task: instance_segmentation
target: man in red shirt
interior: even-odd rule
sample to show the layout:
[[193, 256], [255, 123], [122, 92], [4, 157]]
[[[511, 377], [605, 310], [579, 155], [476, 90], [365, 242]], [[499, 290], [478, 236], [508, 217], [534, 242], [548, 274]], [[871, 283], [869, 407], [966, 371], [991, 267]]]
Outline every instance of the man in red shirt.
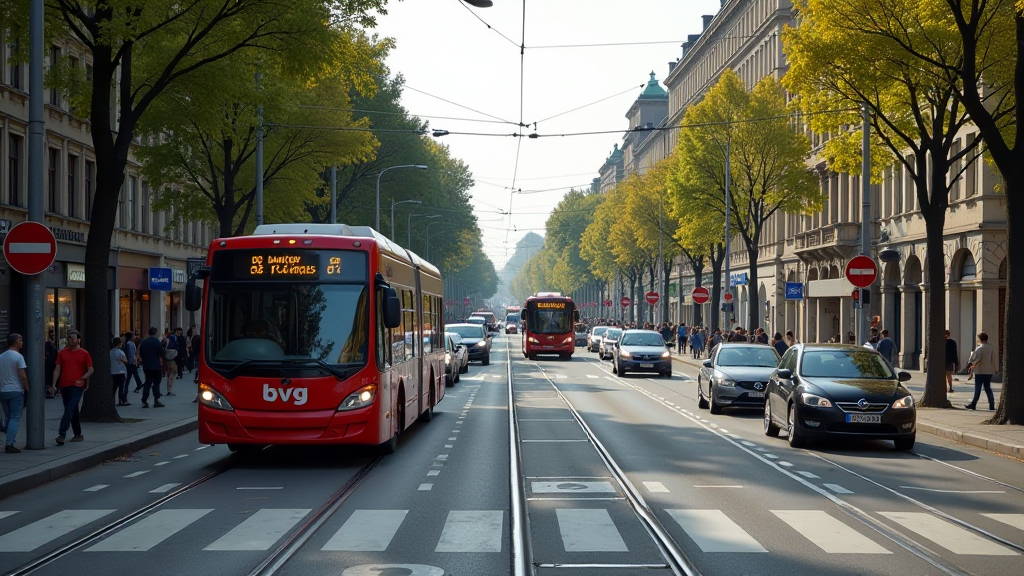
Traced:
[[58, 352], [51, 390], [51, 394], [58, 385], [64, 405], [64, 412], [59, 427], [59, 434], [56, 439], [57, 445], [64, 445], [69, 424], [72, 428], [74, 433], [71, 442], [80, 442], [84, 440], [81, 429], [79, 407], [82, 396], [89, 386], [89, 379], [94, 372], [92, 359], [88, 352], [80, 346], [80, 335], [78, 331], [73, 330], [68, 333], [68, 345]]

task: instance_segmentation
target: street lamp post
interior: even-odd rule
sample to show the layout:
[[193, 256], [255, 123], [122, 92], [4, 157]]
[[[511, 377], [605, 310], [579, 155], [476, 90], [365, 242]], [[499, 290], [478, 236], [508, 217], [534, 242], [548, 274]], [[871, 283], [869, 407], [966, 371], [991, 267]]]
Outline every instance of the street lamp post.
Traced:
[[429, 231], [431, 226], [439, 222], [435, 222], [428, 225], [426, 230], [425, 251], [424, 257], [429, 261], [430, 259], [430, 240], [434, 237], [442, 235], [447, 232], [439, 232], [430, 236]]
[[[426, 214], [420, 213], [414, 214], [410, 213], [407, 218], [407, 248], [411, 249], [412, 246], [411, 241], [411, 217], [416, 216], [424, 215]], [[426, 215], [426, 218], [427, 219], [433, 219], [438, 218], [442, 215], [436, 214], [434, 215]]]
[[395, 207], [400, 204], [408, 203], [413, 204], [422, 204], [422, 201], [416, 200], [408, 200], [397, 202], [396, 203], [392, 197], [391, 212], [391, 231], [390, 238], [393, 242], [395, 239]]
[[375, 230], [379, 231], [380, 227], [380, 184], [381, 176], [386, 172], [393, 169], [404, 168], [413, 168], [423, 170], [429, 169], [427, 165], [416, 165], [408, 164], [406, 165], [398, 165], [385, 168], [380, 171], [376, 180], [376, 189]]

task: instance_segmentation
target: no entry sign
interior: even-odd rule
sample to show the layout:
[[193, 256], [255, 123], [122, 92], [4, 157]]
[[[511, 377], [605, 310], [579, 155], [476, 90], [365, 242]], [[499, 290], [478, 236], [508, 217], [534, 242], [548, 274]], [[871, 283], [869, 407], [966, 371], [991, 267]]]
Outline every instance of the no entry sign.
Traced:
[[845, 275], [849, 282], [856, 287], [861, 288], [865, 288], [873, 284], [877, 276], [877, 267], [874, 260], [867, 256], [861, 255], [855, 257], [848, 262], [845, 271]]
[[691, 296], [695, 304], [703, 304], [707, 302], [710, 298], [710, 293], [707, 288], [703, 287], [695, 287], [691, 293]]
[[4, 240], [4, 255], [11, 267], [16, 271], [25, 275], [37, 275], [44, 271], [54, 262], [56, 254], [56, 240], [50, 229], [40, 223], [27, 221], [20, 223], [13, 227]]
[[620, 300], [620, 306], [624, 308], [629, 306], [631, 301], [629, 297], [628, 297], [623, 296]]
[[723, 296], [723, 300], [728, 303], [732, 301], [733, 300], [733, 296], [730, 292], [726, 292]]
[[658, 292], [650, 291], [645, 294], [645, 298], [648, 303], [652, 305], [656, 304], [659, 300], [660, 296]]

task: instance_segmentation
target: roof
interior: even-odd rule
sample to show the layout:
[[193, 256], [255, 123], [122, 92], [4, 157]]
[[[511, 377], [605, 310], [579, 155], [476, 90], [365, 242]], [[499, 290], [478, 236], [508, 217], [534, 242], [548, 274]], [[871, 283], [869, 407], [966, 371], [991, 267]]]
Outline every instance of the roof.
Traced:
[[650, 79], [647, 85], [639, 97], [640, 100], [668, 100], [668, 93], [665, 89], [661, 87], [653, 70], [650, 74]]

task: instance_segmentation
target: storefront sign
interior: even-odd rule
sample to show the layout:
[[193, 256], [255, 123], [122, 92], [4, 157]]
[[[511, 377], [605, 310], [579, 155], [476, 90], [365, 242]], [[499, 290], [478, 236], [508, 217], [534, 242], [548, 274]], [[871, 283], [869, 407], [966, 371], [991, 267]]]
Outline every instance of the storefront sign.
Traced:
[[86, 275], [84, 264], [66, 263], [66, 280], [68, 284], [75, 283], [84, 283]]
[[86, 243], [86, 233], [84, 232], [51, 226], [50, 229], [57, 241], [81, 243]]
[[785, 300], [803, 300], [803, 284], [798, 282], [786, 282], [785, 287]]
[[149, 290], [167, 291], [171, 291], [172, 287], [172, 276], [173, 272], [171, 268], [165, 268], [151, 267], [149, 270]]
[[186, 279], [185, 269], [173, 269], [173, 283], [185, 283]]
[[735, 286], [748, 285], [748, 273], [743, 272], [741, 273], [735, 273], [730, 275], [730, 285]]

